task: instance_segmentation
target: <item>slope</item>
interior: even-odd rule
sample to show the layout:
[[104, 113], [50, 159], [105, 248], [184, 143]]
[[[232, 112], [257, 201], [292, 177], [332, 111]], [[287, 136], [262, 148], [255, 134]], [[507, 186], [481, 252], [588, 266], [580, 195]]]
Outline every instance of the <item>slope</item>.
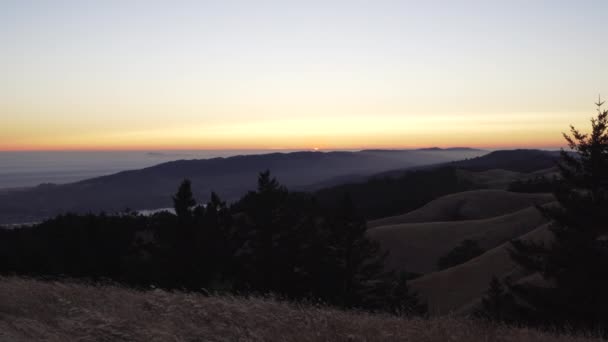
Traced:
[[519, 236], [529, 232], [545, 222], [545, 217], [533, 206], [513, 213], [487, 219], [445, 222], [410, 223], [394, 225], [382, 226], [369, 230], [369, 236], [380, 243], [381, 247], [389, 252], [387, 266], [392, 269], [401, 270], [418, 273], [427, 273], [437, 270], [437, 263], [440, 257], [446, 254], [464, 240], [469, 239], [477, 241], [484, 250], [490, 249]]
[[368, 226], [375, 227], [408, 223], [450, 221], [481, 219], [493, 217], [510, 213], [527, 207], [552, 201], [553, 197], [549, 194], [534, 194], [516, 193], [499, 190], [477, 190], [469, 191], [448, 195], [437, 199], [418, 209], [402, 215], [395, 216], [369, 221]]
[[[506, 242], [463, 264], [441, 271], [428, 274], [414, 280], [409, 284], [428, 302], [430, 313], [435, 314], [444, 314], [473, 309], [471, 304], [478, 301], [484, 294], [493, 275], [500, 278], [509, 277], [512, 281], [516, 281], [524, 275], [516, 264], [511, 260], [509, 253], [510, 243]], [[519, 238], [524, 240], [539, 241], [549, 241], [551, 234], [548, 228], [548, 224], [544, 224]]]

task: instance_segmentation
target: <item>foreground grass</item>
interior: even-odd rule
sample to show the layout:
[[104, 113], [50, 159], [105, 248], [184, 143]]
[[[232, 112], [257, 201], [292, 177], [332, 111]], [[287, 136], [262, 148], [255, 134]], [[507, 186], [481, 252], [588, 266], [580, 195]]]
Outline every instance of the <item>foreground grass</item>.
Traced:
[[10, 277], [0, 279], [0, 341], [361, 341], [586, 341], [594, 341], [590, 338], [565, 336], [557, 336], [528, 329], [516, 329], [455, 318], [409, 319], [307, 306], [300, 306], [270, 299], [246, 299], [231, 297], [205, 297], [201, 295], [160, 291], [141, 292], [114, 286], [88, 286], [70, 283], [44, 282]]

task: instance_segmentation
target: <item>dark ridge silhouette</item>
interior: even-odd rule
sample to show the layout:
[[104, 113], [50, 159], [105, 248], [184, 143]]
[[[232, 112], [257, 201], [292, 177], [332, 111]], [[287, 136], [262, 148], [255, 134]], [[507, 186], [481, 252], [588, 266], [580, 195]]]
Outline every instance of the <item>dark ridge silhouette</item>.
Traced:
[[[316, 192], [317, 196], [322, 203], [330, 205], [345, 192], [350, 194], [364, 216], [369, 220], [400, 214], [416, 209], [429, 202], [442, 196], [459, 192], [483, 188], [482, 184], [476, 184], [458, 174], [457, 169], [463, 169], [477, 172], [497, 169], [501, 169], [527, 173], [550, 168], [555, 166], [559, 158], [559, 152], [536, 150], [514, 150], [512, 151], [495, 151], [483, 156], [471, 159], [433, 165], [415, 167], [405, 170], [393, 170], [369, 176], [353, 175], [327, 180], [315, 187], [304, 188], [308, 190], [321, 189]], [[525, 192], [532, 187], [516, 187], [519, 192]], [[533, 192], [539, 192], [548, 187], [535, 187]]]
[[[142, 169], [127, 171], [68, 184], [60, 185], [47, 184], [27, 189], [0, 192], [0, 224], [9, 223], [29, 222], [67, 212], [83, 213], [104, 211], [111, 212], [121, 211], [126, 208], [137, 209], [149, 209], [171, 207], [170, 194], [176, 184], [187, 177], [197, 186], [192, 190], [196, 198], [205, 198], [212, 190], [229, 201], [237, 199], [247, 191], [251, 177], [261, 170], [269, 169], [288, 186], [295, 189], [326, 180], [349, 175], [368, 175], [387, 170], [433, 164], [481, 155], [485, 151], [475, 150], [460, 151], [376, 150], [356, 152], [308, 152], [278, 153], [197, 160], [177, 160]], [[320, 187], [311, 186], [314, 190]]]
[[502, 169], [510, 171], [523, 172], [531, 172], [539, 170], [546, 169], [556, 166], [560, 156], [559, 151], [527, 150], [521, 149], [519, 150], [509, 150], [495, 151], [483, 156], [467, 160], [453, 162], [448, 164], [454, 167], [474, 171], [483, 171], [491, 169]]
[[449, 167], [473, 171], [485, 171], [495, 169], [500, 169], [510, 171], [527, 173], [551, 168], [556, 166], [560, 156], [560, 152], [556, 151], [534, 150], [519, 149], [515, 150], [503, 150], [490, 152], [481, 156], [465, 159], [443, 163], [417, 166], [407, 169], [396, 169], [378, 173], [373, 177], [392, 177], [401, 176], [404, 172], [414, 170], [425, 170], [444, 167]]
[[456, 169], [449, 167], [405, 172], [401, 171], [398, 175], [390, 177], [386, 176], [374, 176], [363, 181], [338, 185], [322, 189], [316, 192], [317, 199], [326, 206], [332, 206], [342, 196], [347, 193], [351, 195], [362, 215], [369, 220], [400, 214], [417, 208], [435, 199], [444, 195], [475, 189], [475, 185], [459, 177]]

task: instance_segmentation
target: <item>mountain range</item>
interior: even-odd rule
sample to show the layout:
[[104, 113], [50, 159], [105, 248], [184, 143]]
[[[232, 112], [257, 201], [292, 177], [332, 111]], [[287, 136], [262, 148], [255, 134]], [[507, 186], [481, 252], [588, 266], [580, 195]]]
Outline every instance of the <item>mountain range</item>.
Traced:
[[67, 184], [43, 184], [30, 188], [0, 191], [0, 224], [31, 222], [66, 212], [111, 212], [122, 211], [128, 208], [133, 210], [163, 208], [172, 206], [171, 196], [184, 178], [192, 180], [194, 194], [199, 201], [204, 202], [208, 199], [211, 191], [218, 193], [223, 199], [230, 201], [238, 198], [255, 186], [257, 173], [268, 170], [285, 185], [292, 189], [312, 191], [332, 184], [341, 183], [353, 178], [362, 178], [380, 172], [442, 163], [485, 155], [488, 151], [466, 148], [438, 149], [438, 148], [415, 150], [366, 150], [355, 152], [301, 152], [235, 156], [224, 158], [177, 160], [142, 169], [126, 171]]

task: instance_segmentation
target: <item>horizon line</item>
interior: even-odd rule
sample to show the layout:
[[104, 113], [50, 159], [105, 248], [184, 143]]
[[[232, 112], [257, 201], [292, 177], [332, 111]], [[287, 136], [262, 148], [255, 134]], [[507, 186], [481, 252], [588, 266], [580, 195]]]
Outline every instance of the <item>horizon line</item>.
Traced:
[[291, 152], [310, 151], [314, 152], [349, 151], [380, 150], [409, 150], [440, 149], [444, 150], [453, 149], [472, 149], [493, 151], [494, 150], [536, 149], [543, 150], [557, 150], [565, 148], [567, 146], [551, 145], [522, 145], [500, 146], [456, 146], [435, 146], [431, 145], [427, 146], [378, 146], [340, 147], [282, 147], [270, 148], [266, 147], [258, 148], [251, 147], [241, 148], [211, 148], [189, 147], [160, 147], [106, 148], [104, 147], [94, 148], [28, 148], [6, 149], [0, 148], [0, 152], [145, 152], [168, 151], [198, 151], [202, 152], [207, 151], [212, 152], [223, 151], [227, 152], [234, 151], [260, 152], [271, 151], [286, 151]]

